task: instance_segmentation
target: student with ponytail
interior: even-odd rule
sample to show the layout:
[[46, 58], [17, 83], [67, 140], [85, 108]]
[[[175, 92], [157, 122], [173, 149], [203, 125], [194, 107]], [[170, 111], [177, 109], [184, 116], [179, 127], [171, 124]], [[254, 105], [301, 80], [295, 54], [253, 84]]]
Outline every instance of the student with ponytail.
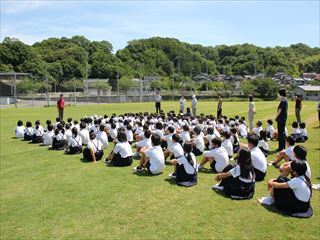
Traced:
[[267, 204], [269, 205], [273, 203], [278, 210], [283, 211], [289, 214], [304, 213], [308, 212], [310, 207], [310, 201], [312, 193], [310, 178], [306, 176], [307, 166], [306, 161], [297, 160], [291, 161], [290, 167], [293, 178], [289, 179], [281, 176], [276, 179], [271, 179], [268, 183], [268, 188], [270, 192], [270, 197], [260, 199], [259, 201], [263, 204]]
[[197, 164], [195, 156], [192, 152], [193, 144], [190, 142], [186, 142], [183, 147], [184, 153], [180, 158], [174, 159], [170, 161], [172, 165], [175, 165], [174, 173], [170, 174], [170, 177], [175, 178], [178, 185], [184, 185], [183, 182], [188, 182], [190, 187], [197, 183]]
[[224, 172], [217, 175], [215, 179], [219, 182], [221, 180], [220, 184], [213, 185], [213, 190], [222, 190], [228, 196], [234, 199], [249, 199], [253, 197], [255, 189], [255, 173], [254, 168], [251, 161], [251, 151], [247, 148], [241, 148], [238, 154], [237, 165], [235, 166], [229, 165], [222, 171]]
[[78, 154], [82, 153], [82, 140], [80, 136], [78, 135], [78, 131], [76, 127], [73, 127], [72, 130], [72, 135], [68, 142], [68, 148], [66, 149], [66, 153], [69, 154]]

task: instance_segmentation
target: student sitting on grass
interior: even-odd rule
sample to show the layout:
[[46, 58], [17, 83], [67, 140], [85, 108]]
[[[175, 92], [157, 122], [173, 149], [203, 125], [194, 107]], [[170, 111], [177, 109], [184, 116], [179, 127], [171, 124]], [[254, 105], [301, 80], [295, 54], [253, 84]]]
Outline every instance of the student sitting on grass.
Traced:
[[224, 141], [222, 142], [221, 146], [225, 148], [228, 154], [229, 158], [231, 158], [233, 154], [233, 145], [230, 138], [230, 132], [223, 132]]
[[91, 132], [89, 136], [90, 138], [90, 140], [85, 148], [84, 147], [83, 154], [83, 158], [88, 161], [93, 162], [94, 162], [98, 161], [102, 159], [104, 153], [102, 147], [102, 143], [96, 139], [96, 134], [93, 132]]
[[205, 147], [204, 141], [201, 130], [199, 126], [196, 126], [193, 130], [195, 137], [190, 140], [193, 142], [193, 152], [195, 156], [199, 156], [203, 154]]
[[172, 143], [170, 147], [170, 149], [165, 150], [164, 153], [165, 161], [167, 158], [167, 157], [171, 156], [171, 159], [176, 159], [182, 156], [183, 154], [183, 149], [180, 143], [180, 138], [178, 134], [176, 133], [175, 132], [172, 136]]
[[271, 161], [267, 164], [272, 165], [276, 167], [279, 167], [278, 164], [281, 160], [285, 160], [285, 162], [291, 161], [295, 160], [294, 153], [293, 151], [295, 143], [295, 139], [291, 136], [290, 136], [285, 140], [287, 140], [286, 145], [287, 143], [287, 147], [286, 149], [281, 151], [276, 155], [276, 159], [273, 161]]
[[191, 140], [190, 133], [190, 129], [188, 124], [184, 124], [182, 127], [182, 131], [183, 130], [180, 134], [180, 138], [182, 142], [182, 146], [187, 142]]
[[209, 127], [207, 130], [207, 134], [204, 138], [205, 145], [208, 150], [210, 150], [214, 147], [212, 145], [212, 140], [216, 137], [214, 133], [214, 129], [213, 127]]
[[301, 132], [300, 131], [299, 127], [298, 122], [294, 121], [292, 124], [292, 134], [289, 136], [292, 136], [296, 141], [297, 143], [300, 137]]
[[17, 123], [17, 125], [15, 129], [15, 137], [18, 138], [24, 138], [25, 128], [23, 125], [23, 123], [20, 119]]
[[26, 127], [24, 133], [24, 140], [29, 141], [33, 140], [32, 139], [33, 132], [32, 123], [29, 121], [26, 122]]
[[102, 124], [99, 126], [99, 130], [96, 135], [97, 140], [99, 140], [103, 145], [104, 150], [106, 147], [107, 149], [108, 143], [108, 137], [106, 131], [107, 131], [105, 126], [106, 125]]
[[304, 142], [308, 140], [308, 135], [305, 122], [300, 122], [302, 123], [299, 123], [300, 132], [300, 136], [299, 140], [300, 142]]
[[78, 154], [82, 153], [82, 142], [81, 138], [78, 134], [78, 131], [76, 127], [73, 127], [72, 130], [72, 135], [68, 142], [68, 146], [65, 152], [68, 154]]
[[258, 146], [261, 150], [265, 156], [266, 157], [267, 157], [269, 153], [269, 148], [270, 150], [269, 145], [267, 139], [267, 132], [265, 130], [261, 130], [263, 131], [260, 131], [260, 136]]
[[140, 151], [143, 153], [142, 154], [140, 161], [139, 166], [134, 168], [133, 170], [137, 172], [139, 172], [143, 171], [143, 168], [147, 168], [150, 173], [154, 175], [162, 173], [164, 169], [165, 164], [164, 155], [163, 151], [160, 145], [161, 141], [160, 136], [156, 134], [152, 134], [151, 139], [151, 140], [153, 147], [144, 151]]
[[55, 150], [64, 150], [67, 144], [66, 140], [65, 139], [65, 129], [64, 129], [62, 124], [60, 123], [59, 123], [54, 133], [52, 144], [52, 149]]
[[244, 121], [240, 119], [239, 122], [238, 130], [239, 132], [239, 136], [243, 138], [247, 138], [248, 133], [247, 128], [247, 127], [244, 122]]
[[277, 135], [275, 130], [273, 126], [273, 121], [270, 119], [267, 120], [267, 125], [268, 125], [265, 130], [267, 133], [267, 138], [270, 138], [271, 140], [278, 137], [277, 136]]
[[192, 152], [192, 143], [190, 142], [186, 142], [183, 147], [184, 153], [183, 155], [176, 159], [174, 159], [170, 160], [171, 164], [175, 166], [173, 174], [168, 175], [172, 178], [176, 179], [177, 184], [179, 185], [184, 183], [185, 182], [189, 182], [189, 185], [195, 185], [197, 182], [197, 164], [195, 156]]
[[66, 142], [68, 143], [70, 139], [72, 136], [72, 129], [70, 124], [68, 123], [66, 123], [65, 128], [65, 134]]
[[228, 153], [227, 152], [224, 147], [221, 146], [221, 139], [219, 138], [215, 138], [212, 140], [213, 148], [213, 149], [209, 151], [204, 151], [203, 155], [203, 159], [199, 165], [197, 169], [201, 170], [203, 169], [205, 164], [208, 162], [210, 163], [210, 167], [212, 168], [213, 172], [222, 172], [224, 168], [228, 165], [229, 161]]
[[308, 212], [310, 205], [310, 201], [312, 193], [311, 184], [310, 178], [306, 176], [307, 167], [306, 162], [298, 160], [293, 160], [290, 164], [290, 170], [293, 177], [292, 179], [287, 178], [288, 170], [285, 168], [278, 178], [269, 180], [268, 185], [268, 189], [270, 192], [270, 197], [264, 197], [259, 199], [259, 202], [266, 205], [274, 205], [278, 210], [283, 211], [289, 214], [304, 213]]
[[237, 129], [234, 127], [230, 129], [231, 136], [230, 137], [231, 142], [233, 146], [233, 153], [237, 153], [239, 151], [240, 147], [240, 143], [239, 136], [238, 137]]
[[255, 189], [255, 173], [254, 168], [251, 161], [251, 151], [247, 148], [243, 148], [239, 150], [237, 161], [237, 166], [228, 165], [223, 171], [224, 173], [217, 174], [216, 178], [215, 176], [216, 181], [221, 181], [220, 183], [213, 186], [212, 189], [215, 190], [219, 190], [223, 191], [226, 195], [236, 199], [248, 199], [253, 197]]
[[105, 162], [107, 164], [111, 164], [115, 166], [122, 167], [127, 166], [131, 166], [132, 162], [132, 158], [133, 154], [132, 149], [128, 141], [127, 140], [125, 131], [123, 128], [119, 128], [119, 130], [117, 134], [117, 142], [113, 150], [109, 156], [107, 158]]
[[260, 131], [264, 130], [263, 129], [262, 126], [262, 122], [261, 121], [257, 121], [256, 126], [257, 127], [253, 128], [252, 132], [259, 136], [260, 138]]
[[47, 127], [47, 131], [44, 133], [43, 138], [43, 144], [44, 146], [48, 146], [52, 145], [54, 133], [53, 130], [53, 125], [48, 125]]
[[250, 133], [247, 138], [248, 142], [248, 148], [250, 149], [251, 153], [251, 158], [252, 164], [254, 168], [256, 178], [254, 179], [257, 181], [263, 181], [266, 175], [267, 167], [266, 157], [265, 157], [263, 153], [258, 146], [259, 141], [259, 137], [255, 134], [254, 133]]
[[151, 138], [150, 140], [151, 135], [151, 131], [149, 130], [145, 130], [144, 133], [144, 138], [140, 141], [136, 143], [136, 145], [137, 151], [135, 156], [140, 156], [140, 153], [141, 149], [148, 149], [152, 147]]
[[32, 139], [32, 143], [42, 143], [43, 141], [43, 137], [44, 131], [42, 126], [41, 125], [39, 120], [38, 120], [36, 121], [35, 122], [35, 126], [33, 132]]
[[90, 140], [89, 132], [86, 128], [86, 124], [85, 122], [81, 122], [80, 125], [80, 132], [79, 130], [78, 134], [81, 138], [82, 140], [82, 144], [86, 146]]

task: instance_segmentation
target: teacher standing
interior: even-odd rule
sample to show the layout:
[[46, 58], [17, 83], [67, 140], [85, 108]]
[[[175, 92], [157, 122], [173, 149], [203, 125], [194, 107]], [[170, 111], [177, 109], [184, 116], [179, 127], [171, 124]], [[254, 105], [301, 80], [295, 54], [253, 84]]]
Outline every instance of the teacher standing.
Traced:
[[60, 97], [57, 102], [58, 115], [60, 122], [63, 120], [64, 111], [65, 103], [63, 94], [60, 94]]
[[159, 93], [160, 92], [156, 92], [155, 100], [155, 104], [156, 110], [157, 115], [161, 113], [161, 104], [162, 98]]
[[297, 122], [300, 123], [301, 121], [301, 117], [300, 113], [302, 108], [302, 98], [300, 94], [297, 94], [295, 97], [295, 113]]
[[256, 113], [255, 110], [255, 105], [253, 101], [254, 101], [253, 97], [251, 94], [249, 97], [249, 103], [248, 118], [250, 131], [252, 131], [254, 125], [253, 125], [254, 123], [253, 122], [254, 114]]
[[288, 107], [288, 103], [286, 97], [286, 90], [284, 89], [280, 89], [278, 92], [281, 98], [280, 104], [278, 105], [278, 109], [276, 118], [278, 130], [278, 151], [285, 149], [285, 144], [286, 140], [285, 129], [287, 117]]
[[219, 99], [217, 107], [217, 119], [219, 119], [222, 114], [222, 97], [223, 96], [219, 95]]

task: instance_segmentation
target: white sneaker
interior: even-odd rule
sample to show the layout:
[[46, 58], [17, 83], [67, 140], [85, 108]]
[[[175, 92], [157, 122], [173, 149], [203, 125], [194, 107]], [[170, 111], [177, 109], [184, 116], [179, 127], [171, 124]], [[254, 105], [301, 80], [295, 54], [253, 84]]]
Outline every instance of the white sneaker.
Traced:
[[258, 199], [258, 202], [262, 204], [263, 205], [272, 205], [273, 203], [273, 198], [270, 196], [266, 197], [262, 197]]
[[138, 167], [134, 167], [133, 170], [136, 172], [142, 172], [143, 170], [143, 169]]
[[111, 163], [111, 160], [105, 160], [104, 163], [108, 165], [109, 164]]
[[170, 173], [168, 176], [171, 178], [176, 179], [176, 174], [174, 173]]
[[223, 186], [219, 186], [219, 184], [216, 184], [212, 186], [212, 190], [221, 191], [225, 190], [224, 189], [224, 187]]
[[267, 165], [269, 166], [272, 166], [274, 162], [273, 161], [270, 161], [270, 163], [269, 161]]

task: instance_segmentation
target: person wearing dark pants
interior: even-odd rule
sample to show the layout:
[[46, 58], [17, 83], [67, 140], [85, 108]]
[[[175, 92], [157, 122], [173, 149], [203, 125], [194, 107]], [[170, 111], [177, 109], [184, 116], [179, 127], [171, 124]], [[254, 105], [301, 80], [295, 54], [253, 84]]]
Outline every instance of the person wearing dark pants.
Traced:
[[277, 115], [275, 120], [277, 121], [278, 133], [278, 151], [285, 149], [285, 142], [286, 140], [285, 129], [287, 117], [288, 107], [288, 103], [286, 97], [286, 90], [284, 89], [280, 89], [278, 92], [281, 98], [281, 101], [278, 107]]
[[64, 99], [63, 94], [61, 94], [59, 100], [57, 102], [57, 106], [58, 110], [59, 120], [61, 121], [63, 120], [63, 116], [65, 103]]
[[301, 114], [300, 114], [302, 107], [302, 99], [300, 94], [297, 94], [295, 97], [295, 113], [298, 124], [299, 123], [301, 122]]
[[157, 115], [159, 115], [161, 111], [161, 102], [162, 98], [159, 93], [160, 92], [157, 92], [155, 98], [155, 103], [156, 111]]

